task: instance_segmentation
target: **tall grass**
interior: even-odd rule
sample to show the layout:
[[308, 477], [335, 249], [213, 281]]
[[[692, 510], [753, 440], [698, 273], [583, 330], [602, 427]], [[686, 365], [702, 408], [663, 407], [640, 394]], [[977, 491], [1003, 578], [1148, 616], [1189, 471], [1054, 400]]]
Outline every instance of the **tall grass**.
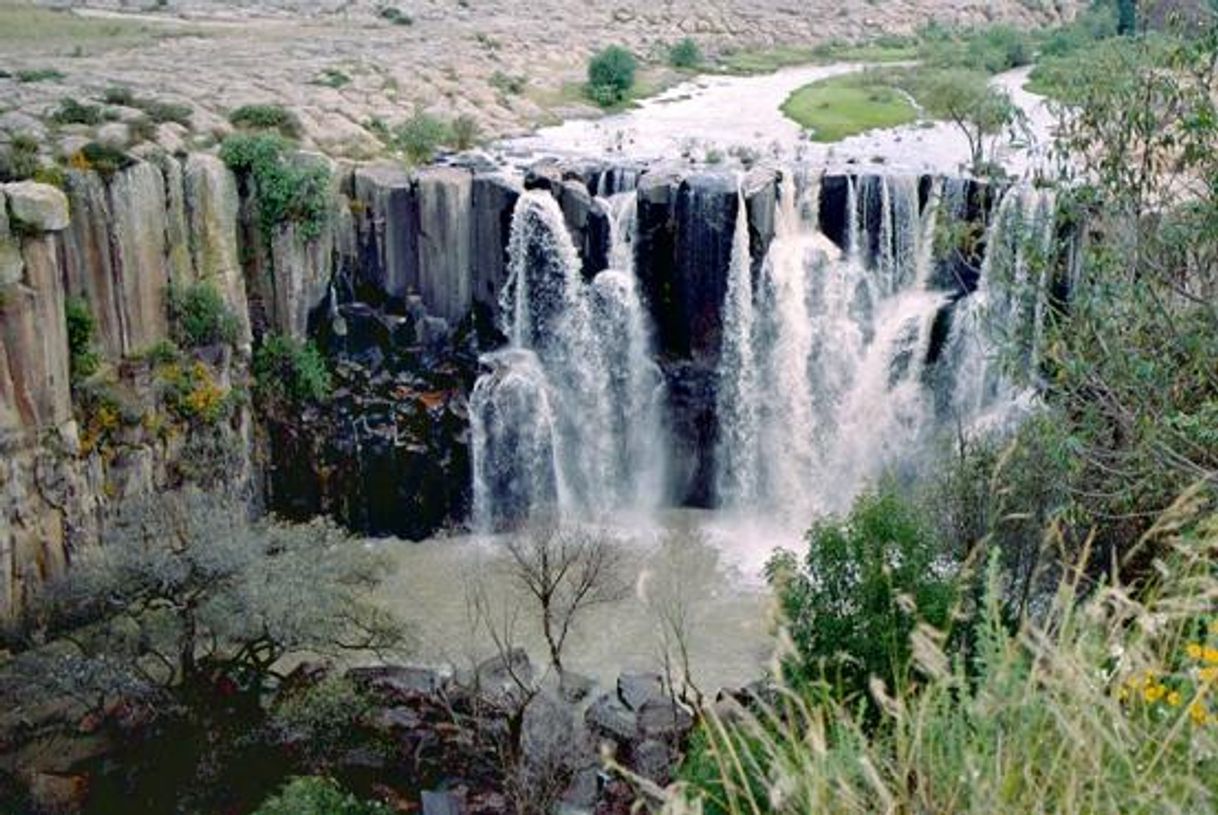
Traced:
[[678, 784], [659, 796], [665, 813], [729, 813], [735, 815], [770, 813], [1088, 813], [1213, 812], [1218, 804], [1218, 566], [1218, 522], [1212, 488], [1188, 493], [1145, 535], [1144, 545], [1167, 545], [1151, 582], [1135, 591], [1126, 586], [1089, 586], [1081, 573], [1068, 574], [1035, 617], [1010, 626], [1002, 621], [996, 568], [989, 569], [975, 608], [960, 607], [960, 616], [977, 620], [968, 654], [948, 656], [943, 633], [923, 627], [913, 633], [914, 661], [921, 681], [897, 696], [874, 681], [870, 692], [884, 712], [878, 723], [819, 688], [792, 690], [779, 681], [771, 699], [709, 711]]

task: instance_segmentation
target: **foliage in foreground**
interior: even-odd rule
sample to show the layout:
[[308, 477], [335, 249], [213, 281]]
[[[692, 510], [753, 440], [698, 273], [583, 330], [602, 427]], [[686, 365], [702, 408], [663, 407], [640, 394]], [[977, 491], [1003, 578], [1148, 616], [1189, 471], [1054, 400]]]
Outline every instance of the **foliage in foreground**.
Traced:
[[1178, 811], [1212, 811], [1218, 799], [1218, 620], [1213, 600], [1218, 594], [1218, 519], [1212, 497], [1197, 491], [1183, 499], [1147, 534], [1165, 554], [1154, 587], [1139, 597], [1117, 584], [1085, 595], [1086, 577], [1077, 571], [1062, 582], [1045, 615], [1010, 629], [1005, 625], [996, 570], [991, 572], [983, 602], [972, 612], [977, 622], [975, 643], [968, 655], [953, 657], [943, 648], [944, 633], [923, 624], [911, 636], [911, 651], [921, 681], [900, 691], [875, 684], [871, 696], [883, 715], [877, 722], [815, 686], [800, 692], [778, 687], [773, 701], [707, 720], [683, 771], [685, 783], [673, 791], [664, 807], [667, 813], [892, 812], [981, 813], [1004, 812], [1160, 812], [1167, 801]]
[[955, 565], [942, 556], [942, 547], [919, 509], [889, 488], [859, 497], [848, 517], [817, 522], [807, 534], [808, 549], [802, 558], [781, 549], [767, 564], [767, 577], [774, 588], [796, 653], [787, 661], [787, 671], [804, 679], [828, 684], [843, 699], [865, 696], [868, 682], [876, 677], [892, 689], [906, 686], [911, 634], [919, 620], [945, 630], [956, 594]]
[[219, 344], [233, 344], [237, 340], [239, 329], [239, 320], [225, 302], [223, 296], [215, 286], [205, 281], [200, 281], [183, 288], [170, 287], [169, 302], [174, 338], [184, 348], [195, 348]]
[[255, 811], [254, 815], [386, 815], [392, 811], [383, 804], [358, 799], [353, 795], [344, 791], [332, 780], [316, 776], [305, 776], [292, 779], [274, 796], [266, 801]]

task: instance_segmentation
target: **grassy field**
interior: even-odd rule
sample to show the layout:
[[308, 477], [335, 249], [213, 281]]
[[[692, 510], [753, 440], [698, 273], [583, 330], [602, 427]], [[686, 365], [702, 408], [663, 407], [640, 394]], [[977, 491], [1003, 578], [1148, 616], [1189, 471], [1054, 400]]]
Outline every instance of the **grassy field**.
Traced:
[[27, 3], [17, 3], [0, 0], [0, 54], [39, 52], [48, 54], [79, 55], [117, 48], [131, 47], [163, 37], [199, 33], [170, 21], [163, 24], [151, 22], [88, 17], [33, 6]]
[[852, 74], [814, 82], [794, 92], [782, 106], [783, 113], [803, 127], [809, 129], [813, 140], [821, 142], [834, 142], [872, 129], [894, 127], [915, 122], [918, 113], [905, 94], [867, 74]]
[[587, 96], [585, 82], [568, 81], [556, 88], [529, 88], [528, 97], [540, 106], [549, 110], [580, 105], [593, 106], [608, 114], [617, 113], [634, 107], [642, 100], [656, 95], [689, 78], [689, 73], [668, 68], [642, 68], [637, 73], [635, 82], [623, 99], [611, 106], [600, 107]]
[[919, 54], [917, 43], [913, 41], [887, 39], [880, 41], [856, 44], [835, 42], [825, 43], [812, 47], [784, 46], [768, 49], [736, 51], [725, 56], [713, 68], [719, 72], [731, 74], [750, 75], [771, 73], [785, 67], [818, 63], [853, 62], [887, 63], [916, 60]]

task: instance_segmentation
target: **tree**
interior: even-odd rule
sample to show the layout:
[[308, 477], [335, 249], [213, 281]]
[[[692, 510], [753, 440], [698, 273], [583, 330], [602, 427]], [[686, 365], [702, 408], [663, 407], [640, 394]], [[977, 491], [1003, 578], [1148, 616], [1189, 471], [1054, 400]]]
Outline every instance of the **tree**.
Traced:
[[553, 668], [561, 675], [563, 671], [562, 654], [575, 623], [593, 606], [621, 600], [628, 589], [622, 579], [620, 551], [613, 540], [584, 529], [547, 525], [540, 529], [509, 539], [506, 546], [511, 559], [510, 568], [513, 580], [523, 591], [538, 617]]
[[682, 69], [692, 69], [697, 67], [702, 63], [703, 57], [701, 50], [696, 41], [690, 37], [686, 37], [669, 48], [669, 63], [672, 67]]
[[[240, 505], [190, 489], [132, 504], [114, 520], [99, 547], [79, 553], [64, 580], [52, 585], [11, 644], [24, 652], [19, 659], [35, 676], [59, 662], [68, 670], [51, 670], [40, 680], [79, 700], [104, 706], [117, 690], [137, 692], [187, 704], [219, 683], [258, 697], [280, 680], [279, 662], [291, 653], [340, 655], [355, 652], [389, 653], [403, 643], [402, 627], [364, 597], [379, 580], [384, 564], [327, 521], [291, 527], [270, 522], [250, 523]], [[33, 647], [46, 641], [55, 647]]]
[[904, 688], [910, 657], [910, 635], [920, 621], [943, 631], [947, 627], [956, 596], [953, 563], [947, 561], [922, 514], [912, 504], [888, 489], [859, 496], [847, 518], [820, 520], [807, 533], [808, 550], [802, 558], [781, 549], [767, 564], [766, 575], [774, 588], [799, 657], [789, 668], [806, 680], [828, 682], [843, 699], [865, 694], [872, 676], [882, 680], [889, 690]]
[[601, 105], [606, 106], [622, 100], [634, 84], [637, 61], [631, 52], [620, 46], [609, 46], [593, 56], [588, 66], [588, 87], [590, 96]]
[[962, 132], [968, 141], [971, 164], [974, 172], [979, 172], [985, 167], [986, 137], [999, 134], [1019, 124], [1022, 120], [1022, 113], [1005, 90], [994, 87], [986, 76], [979, 72], [957, 69], [931, 71], [919, 80], [913, 94], [931, 114], [948, 120]]

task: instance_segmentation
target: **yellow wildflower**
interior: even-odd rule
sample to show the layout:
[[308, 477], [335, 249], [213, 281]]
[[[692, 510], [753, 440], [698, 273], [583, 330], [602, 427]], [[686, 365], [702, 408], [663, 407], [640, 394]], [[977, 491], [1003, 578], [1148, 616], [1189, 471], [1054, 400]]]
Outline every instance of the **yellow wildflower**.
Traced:
[[1201, 725], [1205, 724], [1209, 718], [1208, 713], [1203, 705], [1199, 702], [1193, 702], [1189, 708], [1189, 715], [1194, 724]]
[[1177, 691], [1172, 691], [1167, 694], [1166, 700], [1167, 704], [1172, 707], [1178, 707], [1181, 703], [1181, 694]]
[[1143, 695], [1144, 700], [1148, 703], [1154, 703], [1160, 700], [1167, 692], [1166, 686], [1160, 684], [1144, 688]]
[[1218, 665], [1218, 648], [1212, 647], [1206, 647], [1203, 652], [1202, 658], [1207, 664]]
[[1207, 683], [1211, 683], [1218, 682], [1218, 666], [1202, 668], [1199, 672], [1199, 676], [1202, 682]]
[[1186, 649], [1187, 656], [1191, 659], [1197, 660], [1201, 659], [1204, 652], [1203, 646], [1199, 643], [1194, 642], [1187, 644]]

